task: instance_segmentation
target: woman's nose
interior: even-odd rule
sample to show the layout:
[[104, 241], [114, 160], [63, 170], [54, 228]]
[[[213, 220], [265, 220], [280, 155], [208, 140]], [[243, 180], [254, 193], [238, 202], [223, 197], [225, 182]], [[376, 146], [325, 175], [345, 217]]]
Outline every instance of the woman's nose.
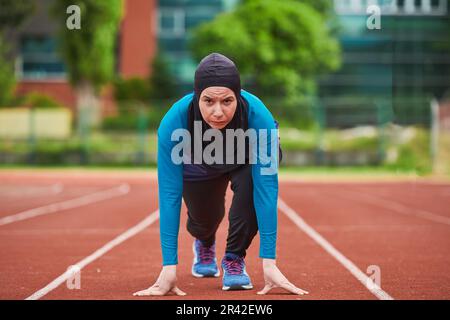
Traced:
[[221, 108], [220, 109], [220, 104], [218, 104], [214, 107], [213, 116], [217, 118], [222, 118], [223, 114], [224, 115]]

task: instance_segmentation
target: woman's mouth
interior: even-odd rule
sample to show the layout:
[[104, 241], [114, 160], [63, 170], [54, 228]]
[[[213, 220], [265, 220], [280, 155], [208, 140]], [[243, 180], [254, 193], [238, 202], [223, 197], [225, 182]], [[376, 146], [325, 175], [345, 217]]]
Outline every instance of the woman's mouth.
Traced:
[[224, 121], [218, 122], [220, 121], [212, 121], [212, 125], [213, 124], [217, 126], [220, 126], [226, 124], [226, 122]]

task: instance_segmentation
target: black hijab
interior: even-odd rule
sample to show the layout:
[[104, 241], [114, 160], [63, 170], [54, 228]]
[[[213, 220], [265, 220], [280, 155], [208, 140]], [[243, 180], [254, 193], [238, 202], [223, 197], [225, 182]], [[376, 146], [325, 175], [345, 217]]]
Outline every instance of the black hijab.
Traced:
[[[202, 59], [195, 72], [194, 91], [194, 96], [189, 107], [188, 126], [191, 136], [191, 163], [194, 163], [194, 142], [195, 138], [194, 125], [194, 121], [201, 121], [202, 125], [202, 134], [207, 130], [212, 128], [202, 117], [199, 106], [199, 99], [203, 90], [209, 87], [216, 86], [226, 87], [232, 90], [235, 94], [237, 101], [237, 105], [235, 113], [231, 121], [224, 128], [220, 129], [223, 137], [223, 159], [222, 164], [218, 163], [208, 164], [202, 161], [202, 166], [210, 170], [224, 172], [228, 172], [241, 166], [244, 164], [237, 164], [237, 156], [238, 150], [236, 140], [234, 142], [234, 159], [233, 164], [226, 164], [225, 158], [226, 156], [226, 129], [243, 129], [245, 132], [248, 128], [248, 106], [246, 101], [240, 94], [241, 88], [239, 72], [233, 61], [225, 56], [218, 53], [213, 53]], [[245, 163], [249, 162], [248, 158], [249, 151], [248, 142], [246, 138], [245, 155]], [[202, 146], [202, 152], [212, 141], [204, 141], [201, 136]]]

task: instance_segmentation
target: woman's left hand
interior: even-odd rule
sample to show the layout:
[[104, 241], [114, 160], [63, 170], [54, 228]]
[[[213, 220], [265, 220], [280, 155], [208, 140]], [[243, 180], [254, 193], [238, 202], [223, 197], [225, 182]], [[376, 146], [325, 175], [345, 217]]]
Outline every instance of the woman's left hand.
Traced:
[[279, 287], [283, 288], [294, 294], [302, 295], [310, 293], [297, 287], [288, 280], [281, 272], [276, 265], [276, 261], [273, 259], [263, 259], [263, 270], [265, 283], [265, 287], [260, 291], [256, 293], [262, 295], [263, 295], [269, 292], [272, 288]]

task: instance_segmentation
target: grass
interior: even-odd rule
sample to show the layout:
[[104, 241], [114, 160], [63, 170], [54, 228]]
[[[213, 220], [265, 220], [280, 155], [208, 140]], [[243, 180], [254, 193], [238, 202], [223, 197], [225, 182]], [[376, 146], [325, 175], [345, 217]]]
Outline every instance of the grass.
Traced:
[[[362, 136], [349, 139], [341, 131], [333, 129], [329, 129], [325, 131], [324, 130], [322, 138], [325, 151], [347, 151], [351, 150], [355, 151], [370, 150], [374, 150], [378, 147], [379, 141], [378, 136]], [[281, 145], [283, 150], [290, 151], [311, 151], [315, 150], [319, 142], [320, 137], [317, 132], [311, 131], [304, 131], [293, 128], [280, 128]]]
[[387, 169], [412, 171], [416, 171], [420, 175], [430, 174], [432, 171], [432, 166], [429, 145], [430, 136], [428, 131], [420, 128], [416, 128], [416, 133], [412, 140], [407, 143], [398, 146], [398, 156], [396, 161], [385, 165]]
[[[115, 152], [132, 153], [139, 149], [141, 141], [136, 132], [106, 132], [94, 132], [89, 138], [87, 146], [91, 152]], [[329, 151], [366, 150], [372, 150], [377, 148], [379, 141], [377, 137], [357, 137], [349, 139], [344, 136], [339, 130], [328, 130], [324, 132], [323, 138], [325, 150]], [[283, 150], [292, 151], [310, 151], [315, 150], [318, 143], [318, 137], [316, 133], [312, 131], [303, 131], [293, 128], [280, 129], [281, 145]], [[83, 147], [82, 141], [75, 137], [64, 140], [59, 140], [39, 139], [35, 145], [36, 151], [45, 152], [61, 152], [77, 150]], [[29, 151], [31, 146], [30, 142], [26, 140], [2, 140], [0, 143], [0, 152], [10, 152], [25, 153]], [[156, 132], [149, 132], [145, 137], [143, 143], [147, 152], [152, 153], [156, 153], [157, 147]]]
[[[83, 150], [83, 145], [79, 139], [73, 138], [62, 141], [48, 140], [39, 140], [35, 145], [39, 166], [47, 169], [52, 169], [121, 170], [148, 170], [156, 166], [136, 165], [135, 156], [140, 148], [144, 148], [147, 156], [155, 155], [157, 150], [156, 132], [151, 132], [146, 135], [144, 140], [140, 140], [138, 135], [134, 132], [102, 132], [93, 133], [90, 137], [87, 150], [93, 154], [103, 156], [96, 164], [78, 166], [77, 158]], [[390, 138], [387, 139], [387, 149], [394, 148], [397, 155], [394, 160], [389, 160], [382, 166], [348, 167], [280, 167], [280, 175], [329, 175], [340, 176], [359, 175], [370, 176], [383, 175], [404, 176], [413, 175], [426, 176], [431, 174], [432, 170], [429, 149], [429, 134], [427, 130], [419, 128], [414, 128], [414, 138], [402, 144]], [[380, 142], [376, 133], [353, 135], [348, 132], [329, 129], [323, 135], [325, 151], [374, 150], [378, 150]], [[314, 151], [318, 142], [316, 131], [303, 131], [293, 128], [284, 128], [280, 130], [281, 144], [283, 150], [304, 151]], [[0, 153], [20, 154], [26, 157], [29, 151], [29, 143], [25, 140], [20, 141], [0, 140]], [[447, 149], [440, 154], [439, 161], [445, 169], [443, 175], [450, 176], [450, 153]], [[22, 164], [0, 164], [0, 169], [28, 169], [27, 163]], [[115, 155], [126, 156], [119, 159], [113, 157]], [[38, 166], [32, 166], [31, 169], [35, 170]], [[73, 156], [68, 158], [64, 155]], [[450, 136], [448, 142], [450, 146]]]

